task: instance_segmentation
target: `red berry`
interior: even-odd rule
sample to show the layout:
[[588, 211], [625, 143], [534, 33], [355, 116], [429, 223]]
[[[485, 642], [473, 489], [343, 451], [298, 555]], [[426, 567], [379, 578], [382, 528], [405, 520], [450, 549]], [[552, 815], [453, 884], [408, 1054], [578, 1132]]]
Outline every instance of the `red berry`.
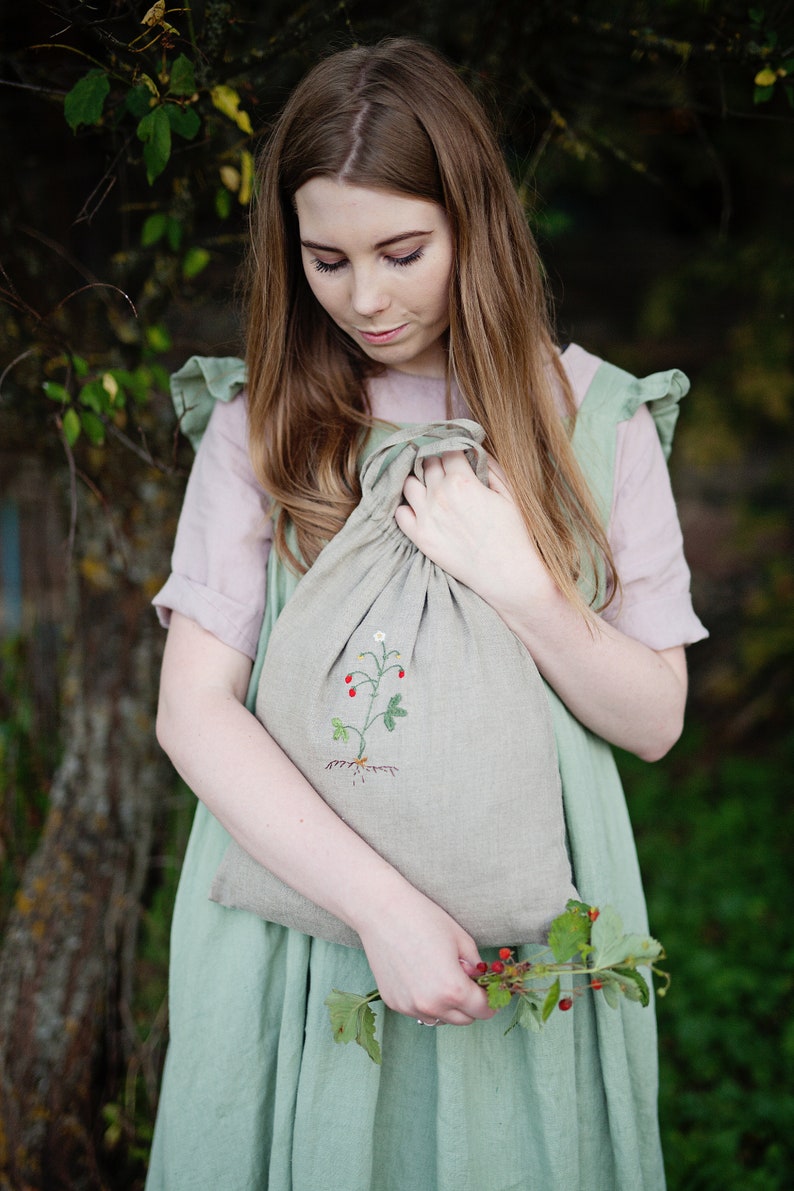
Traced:
[[351, 697], [355, 697], [357, 692], [355, 688], [351, 687], [349, 690], [349, 696]]
[[560, 1000], [559, 1005], [559, 1009], [562, 1011], [566, 1011], [572, 1008], [573, 1002], [570, 997], [565, 997]]
[[481, 961], [476, 964], [476, 970], [482, 974], [486, 973], [488, 970], [488, 965], [483, 961]]
[[500, 974], [504, 972], [504, 964], [498, 960], [491, 963], [491, 971], [497, 974]]
[[588, 910], [588, 916], [591, 922], [595, 922], [595, 921], [599, 916], [600, 910], [599, 912], [598, 908], [593, 907]]
[[504, 960], [508, 960], [512, 957], [512, 952], [510, 948], [504, 948], [499, 949], [499, 955], [500, 959]]
[[595, 990], [600, 990], [603, 986], [603, 982], [596, 978], [591, 981], [591, 988]]
[[344, 679], [345, 683], [350, 684], [352, 681], [352, 674], [347, 674]]
[[401, 680], [405, 675], [405, 671], [401, 669], [398, 673], [398, 676]]

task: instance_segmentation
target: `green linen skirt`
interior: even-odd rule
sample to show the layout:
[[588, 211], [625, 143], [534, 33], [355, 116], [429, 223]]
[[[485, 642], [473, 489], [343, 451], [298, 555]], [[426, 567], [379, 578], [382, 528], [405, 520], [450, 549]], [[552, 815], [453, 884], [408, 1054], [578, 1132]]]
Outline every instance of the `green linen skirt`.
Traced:
[[[375, 986], [365, 953], [312, 938], [208, 900], [208, 890], [230, 837], [202, 804], [198, 805], [183, 867], [172, 928], [169, 1041], [146, 1191], [485, 1191], [662, 1191], [664, 1178], [657, 1119], [657, 1043], [654, 1009], [623, 1001], [615, 1011], [598, 995], [582, 996], [568, 1014], [554, 1014], [539, 1034], [517, 1029], [504, 1036], [511, 1010], [468, 1027], [420, 1028], [414, 1020], [375, 1006], [384, 1062], [376, 1067], [357, 1045], [340, 1046], [333, 1039], [324, 999], [332, 988], [364, 993]], [[611, 749], [575, 720], [551, 691], [574, 880], [584, 901], [617, 908], [628, 931], [647, 932], [648, 925], [632, 830]], [[272, 558], [264, 640], [295, 580]]]

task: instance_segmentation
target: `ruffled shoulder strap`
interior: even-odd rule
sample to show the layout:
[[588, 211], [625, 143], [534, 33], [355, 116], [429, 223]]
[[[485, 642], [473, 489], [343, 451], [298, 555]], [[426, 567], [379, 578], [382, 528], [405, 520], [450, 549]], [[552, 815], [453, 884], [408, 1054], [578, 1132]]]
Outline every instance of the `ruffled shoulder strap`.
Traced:
[[587, 390], [577, 415], [572, 442], [573, 448], [606, 523], [611, 510], [618, 424], [631, 419], [641, 405], [647, 405], [655, 423], [665, 457], [669, 458], [681, 400], [689, 390], [689, 380], [682, 371], [674, 369], [639, 378], [607, 362], [601, 362]]
[[193, 356], [176, 372], [170, 376], [171, 397], [181, 430], [189, 440], [193, 448], [197, 449], [207, 425], [213, 408], [216, 401], [229, 402], [242, 390], [246, 382], [245, 361], [236, 357], [211, 357]]

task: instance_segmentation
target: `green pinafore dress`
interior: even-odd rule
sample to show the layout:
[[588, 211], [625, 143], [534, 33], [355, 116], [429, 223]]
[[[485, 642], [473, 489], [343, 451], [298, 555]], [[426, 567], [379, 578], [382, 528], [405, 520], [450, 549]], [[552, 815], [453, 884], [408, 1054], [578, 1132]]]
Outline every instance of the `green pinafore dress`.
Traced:
[[[486, 1191], [661, 1191], [665, 1184], [657, 1119], [657, 1043], [654, 1010], [623, 1000], [615, 1011], [598, 995], [581, 996], [569, 1014], [554, 1014], [538, 1034], [517, 1028], [505, 1036], [510, 1010], [466, 1028], [422, 1029], [413, 1020], [376, 1005], [383, 1064], [376, 1067], [359, 1047], [337, 1045], [333, 1039], [324, 1000], [331, 988], [363, 993], [375, 986], [365, 953], [306, 936], [210, 901], [207, 894], [230, 837], [199, 802], [181, 874], [172, 927], [169, 1042], [146, 1187], [148, 1191]], [[611, 748], [581, 725], [549, 689], [560, 764], [568, 839], [576, 887], [585, 902], [616, 907], [628, 931], [647, 933], [648, 924], [632, 829]], [[606, 520], [611, 507], [617, 426], [647, 402], [668, 454], [680, 400], [689, 386], [678, 370], [640, 379], [601, 363], [581, 405], [572, 443]], [[230, 400], [245, 383], [241, 360], [192, 360], [178, 375], [173, 392], [184, 430], [196, 445], [215, 399]], [[273, 552], [268, 565], [266, 610], [249, 694], [254, 695], [270, 630], [297, 582]]]

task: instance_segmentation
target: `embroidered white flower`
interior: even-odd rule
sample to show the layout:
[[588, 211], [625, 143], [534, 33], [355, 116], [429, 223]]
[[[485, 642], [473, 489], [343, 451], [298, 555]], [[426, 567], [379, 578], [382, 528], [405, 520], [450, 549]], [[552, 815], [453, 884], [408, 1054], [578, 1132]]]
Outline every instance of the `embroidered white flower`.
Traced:
[[385, 640], [385, 634], [381, 631], [376, 631], [373, 636], [375, 641], [379, 643]]

